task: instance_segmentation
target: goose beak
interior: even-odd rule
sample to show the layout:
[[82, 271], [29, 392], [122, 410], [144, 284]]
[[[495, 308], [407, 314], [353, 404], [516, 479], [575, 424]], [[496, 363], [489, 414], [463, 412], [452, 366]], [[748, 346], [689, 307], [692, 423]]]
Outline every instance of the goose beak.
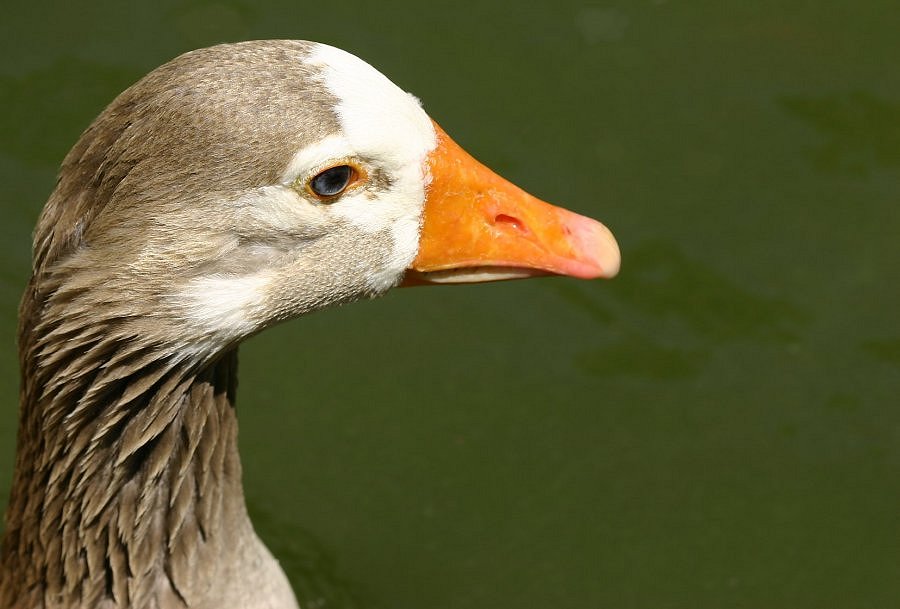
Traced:
[[433, 283], [468, 283], [520, 278], [542, 275], [563, 275], [586, 279], [614, 277], [620, 267], [620, 252], [613, 234], [601, 223], [539, 200], [502, 178], [469, 155], [435, 123], [438, 144], [427, 160], [431, 179], [427, 194], [418, 253], [405, 277], [403, 285], [419, 285]]

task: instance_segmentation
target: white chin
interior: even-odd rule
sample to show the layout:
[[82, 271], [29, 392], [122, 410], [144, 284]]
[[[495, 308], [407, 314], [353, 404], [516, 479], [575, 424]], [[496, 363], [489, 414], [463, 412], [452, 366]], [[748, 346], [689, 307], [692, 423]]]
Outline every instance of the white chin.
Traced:
[[430, 283], [441, 284], [466, 283], [476, 283], [520, 279], [551, 274], [546, 271], [535, 269], [511, 267], [486, 266], [482, 267], [451, 269], [438, 271], [418, 273], [417, 275], [420, 279]]

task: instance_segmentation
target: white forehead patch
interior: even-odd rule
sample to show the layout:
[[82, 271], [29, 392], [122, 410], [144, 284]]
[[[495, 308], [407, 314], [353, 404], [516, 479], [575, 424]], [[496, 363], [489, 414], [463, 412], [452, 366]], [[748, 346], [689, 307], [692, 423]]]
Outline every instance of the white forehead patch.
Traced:
[[387, 162], [394, 161], [396, 166], [423, 160], [436, 145], [436, 134], [431, 121], [416, 98], [398, 87], [376, 69], [357, 57], [340, 49], [317, 43], [305, 62], [319, 69], [326, 87], [340, 101], [335, 110], [341, 123], [344, 135], [359, 155], [376, 156]]

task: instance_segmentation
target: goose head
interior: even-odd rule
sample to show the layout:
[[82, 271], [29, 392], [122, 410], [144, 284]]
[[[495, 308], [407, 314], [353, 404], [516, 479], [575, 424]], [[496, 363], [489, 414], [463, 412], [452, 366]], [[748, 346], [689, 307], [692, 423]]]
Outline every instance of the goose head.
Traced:
[[35, 272], [53, 274], [51, 300], [63, 301], [69, 314], [114, 316], [123, 335], [139, 336], [201, 361], [274, 323], [327, 306], [379, 295], [400, 284], [488, 281], [543, 274], [566, 274], [584, 278], [613, 276], [619, 267], [619, 252], [611, 233], [600, 223], [536, 200], [487, 169], [457, 146], [425, 112], [420, 102], [356, 56], [321, 43], [269, 41], [223, 45], [188, 53], [155, 70], [119, 96], [88, 129], [64, 162], [57, 190], [45, 209], [36, 233]]
[[324, 44], [290, 41], [259, 41], [219, 46], [187, 53], [155, 70], [118, 96], [84, 133], [63, 162], [58, 182], [35, 228], [33, 274], [20, 308], [21, 410], [16, 466], [0, 563], [0, 605], [233, 608], [296, 607], [283, 573], [253, 532], [244, 507], [233, 404], [237, 342], [269, 326], [321, 308], [381, 294], [398, 285], [487, 281], [553, 273], [586, 278], [614, 276], [620, 255], [614, 238], [602, 224], [535, 199], [487, 169], [454, 143], [413, 98], [359, 58]]

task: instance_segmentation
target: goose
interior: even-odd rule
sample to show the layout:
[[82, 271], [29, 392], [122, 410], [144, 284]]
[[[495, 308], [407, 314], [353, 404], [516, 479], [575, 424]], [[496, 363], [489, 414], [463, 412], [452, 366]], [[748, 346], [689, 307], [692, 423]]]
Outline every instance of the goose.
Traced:
[[328, 45], [301, 41], [250, 41], [191, 51], [161, 66], [120, 94], [89, 126], [66, 157], [34, 232], [32, 274], [21, 302], [18, 340], [21, 369], [20, 415], [15, 466], [0, 557], [0, 609], [286, 609], [298, 606], [283, 571], [256, 534], [246, 512], [236, 438], [235, 391], [238, 343], [272, 325], [320, 309], [381, 295], [394, 286], [491, 281], [543, 275], [566, 275], [584, 279], [615, 276], [621, 259], [615, 239], [603, 224], [531, 197], [465, 153], [425, 112], [420, 102], [358, 57]]

